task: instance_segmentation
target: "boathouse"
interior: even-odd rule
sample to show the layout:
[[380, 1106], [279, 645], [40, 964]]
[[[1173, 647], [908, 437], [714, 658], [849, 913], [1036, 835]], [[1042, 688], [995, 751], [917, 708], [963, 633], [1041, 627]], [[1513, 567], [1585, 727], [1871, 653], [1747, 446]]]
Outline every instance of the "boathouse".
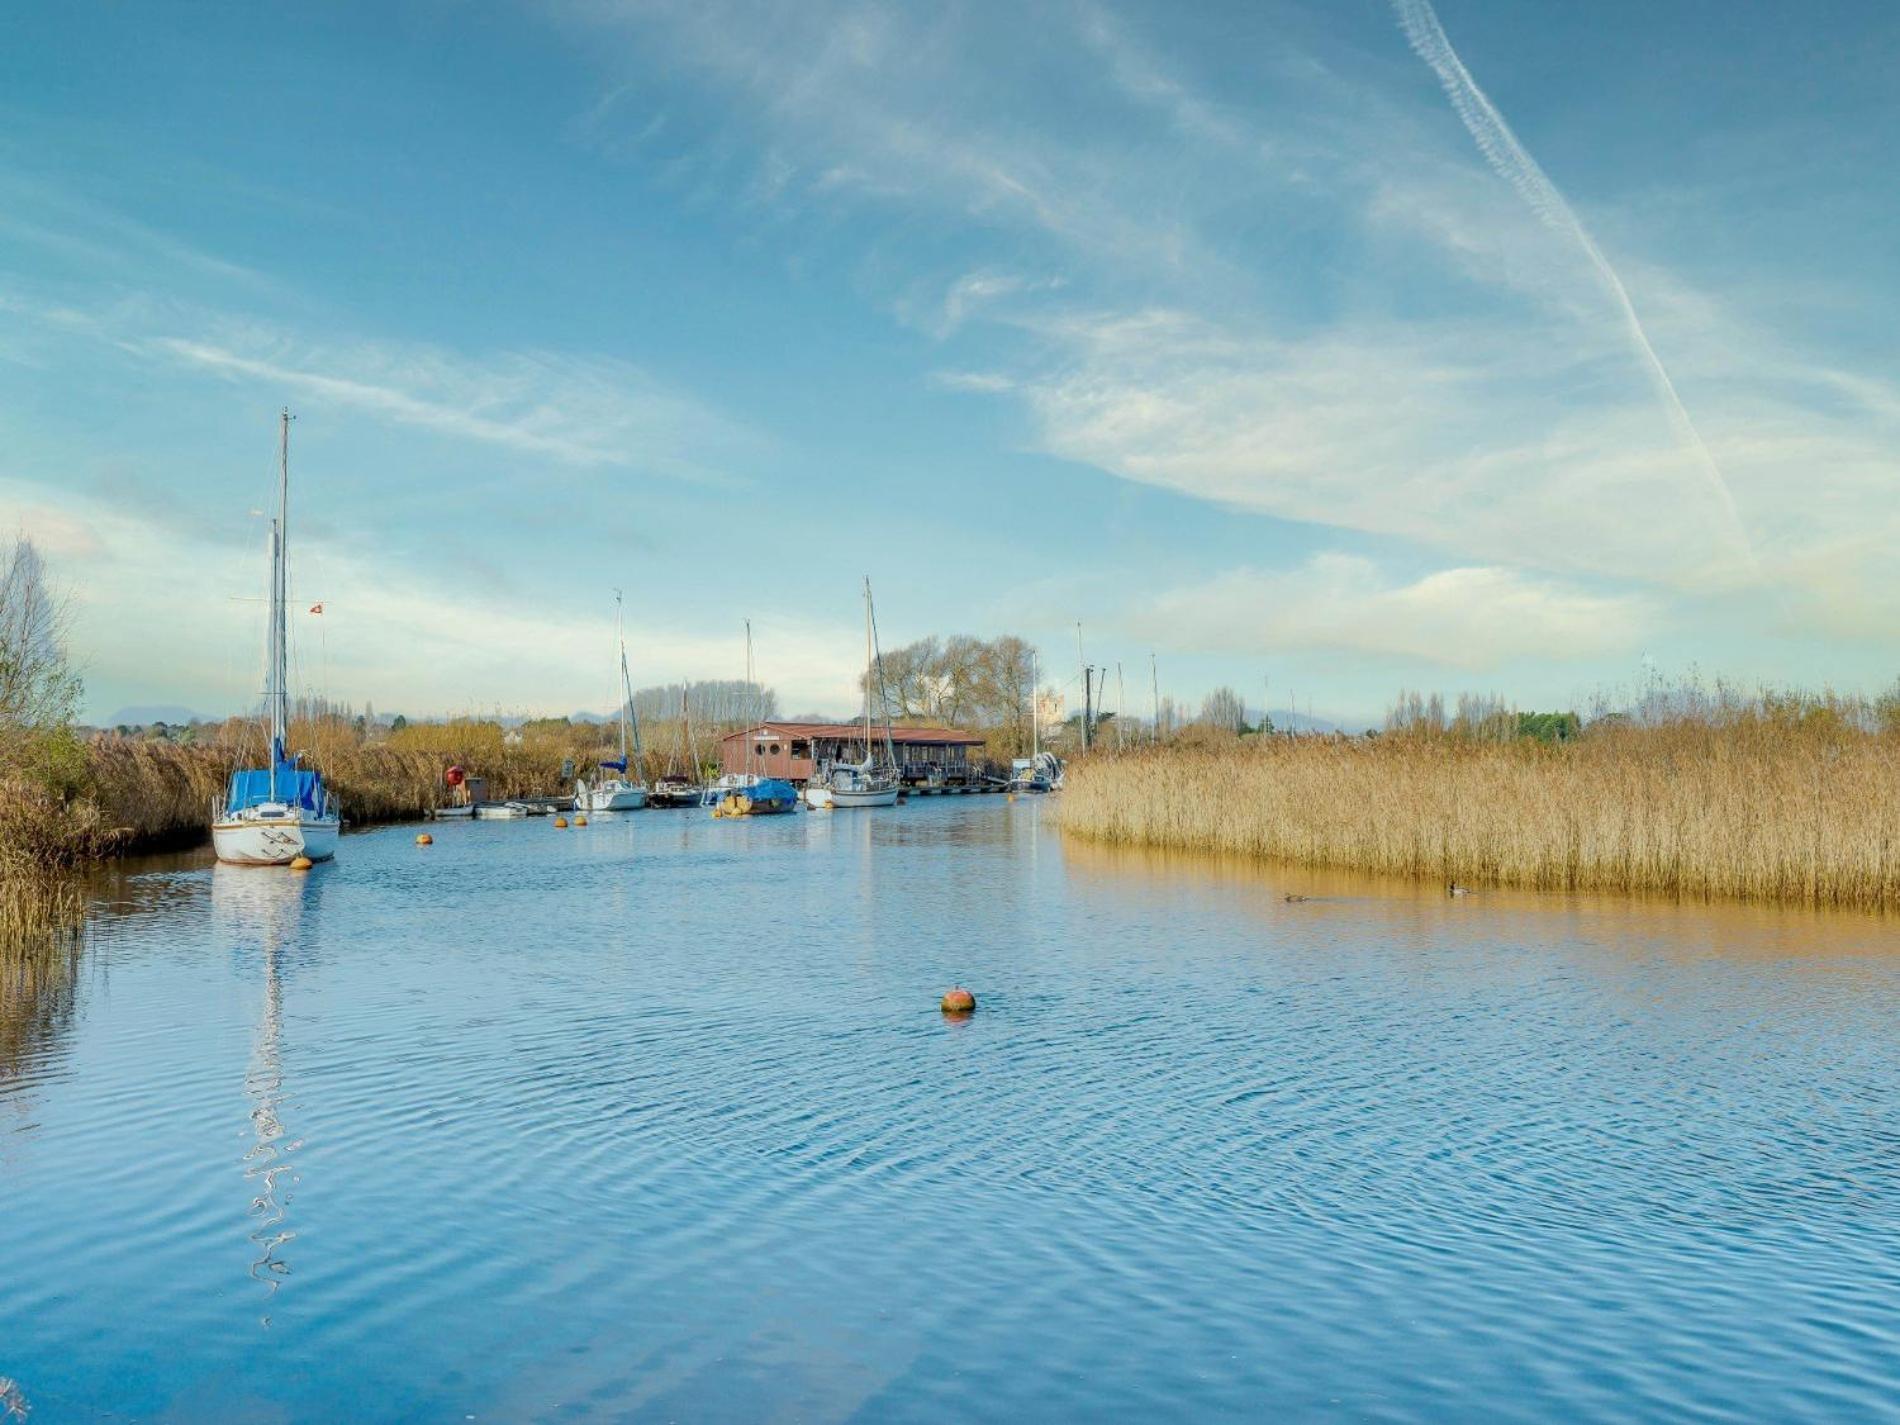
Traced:
[[[721, 771], [729, 773], [753, 772], [798, 783], [808, 781], [827, 763], [857, 763], [865, 757], [863, 723], [767, 722], [725, 735], [721, 742]], [[938, 768], [945, 777], [965, 776], [970, 769], [970, 751], [983, 745], [984, 738], [949, 728], [894, 726], [889, 730], [896, 758], [906, 780], [922, 780]], [[874, 742], [882, 742], [881, 729], [875, 729]]]

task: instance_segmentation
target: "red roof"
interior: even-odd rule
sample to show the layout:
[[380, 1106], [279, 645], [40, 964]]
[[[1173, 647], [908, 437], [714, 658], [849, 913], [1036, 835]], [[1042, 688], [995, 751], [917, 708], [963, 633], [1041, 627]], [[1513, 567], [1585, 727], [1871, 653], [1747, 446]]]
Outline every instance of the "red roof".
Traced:
[[[745, 737], [748, 733], [763, 732], [785, 738], [818, 738], [863, 739], [863, 723], [767, 722], [725, 735], [722, 742]], [[893, 725], [890, 730], [892, 743], [899, 745], [981, 745], [985, 738], [948, 728]]]

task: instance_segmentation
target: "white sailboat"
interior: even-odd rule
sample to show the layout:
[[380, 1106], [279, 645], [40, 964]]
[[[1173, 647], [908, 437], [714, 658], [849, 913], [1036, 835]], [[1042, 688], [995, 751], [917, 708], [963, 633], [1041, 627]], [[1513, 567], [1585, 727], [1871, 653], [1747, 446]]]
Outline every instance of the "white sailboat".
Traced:
[[[895, 806], [900, 788], [876, 644], [871, 587], [867, 576], [864, 582], [867, 651], [864, 692], [864, 760], [857, 764], [832, 765], [806, 785], [804, 796], [812, 807], [841, 809]], [[877, 687], [880, 706], [884, 709], [883, 758], [880, 763], [874, 751], [871, 697], [873, 686]]]
[[618, 641], [621, 684], [619, 759], [600, 762], [600, 769], [614, 774], [594, 782], [582, 780], [577, 785], [573, 808], [582, 812], [608, 812], [639, 809], [646, 805], [648, 789], [639, 776], [636, 763], [641, 754], [637, 722], [633, 718], [632, 697], [624, 636], [622, 596], [616, 589], [616, 636]]
[[301, 766], [300, 755], [289, 755], [286, 746], [288, 727], [287, 608], [288, 438], [290, 415], [286, 408], [281, 417], [279, 511], [272, 523], [265, 701], [269, 730], [269, 766], [235, 771], [224, 798], [212, 808], [213, 847], [220, 862], [283, 866], [300, 857], [323, 861], [334, 856], [340, 834], [341, 815], [318, 771]]

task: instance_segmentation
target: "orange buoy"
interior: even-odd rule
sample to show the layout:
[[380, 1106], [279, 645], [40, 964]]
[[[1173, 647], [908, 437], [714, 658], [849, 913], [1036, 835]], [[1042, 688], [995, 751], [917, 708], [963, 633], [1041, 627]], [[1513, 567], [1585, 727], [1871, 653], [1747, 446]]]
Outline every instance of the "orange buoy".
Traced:
[[588, 825], [588, 819], [583, 815], [577, 815], [572, 824], [577, 827], [583, 827]]
[[944, 993], [940, 1002], [942, 1013], [954, 1015], [966, 1015], [972, 1013], [976, 1007], [976, 1001], [972, 992], [965, 987], [953, 987]]
[[422, 833], [417, 835], [416, 840], [416, 844], [420, 846], [427, 846], [433, 844], [433, 836], [427, 833]]
[[558, 816], [553, 819], [553, 826], [557, 829], [565, 829], [569, 824], [566, 818]]
[[307, 871], [313, 868], [314, 862], [308, 856], [300, 855], [289, 861], [289, 868], [294, 871]]

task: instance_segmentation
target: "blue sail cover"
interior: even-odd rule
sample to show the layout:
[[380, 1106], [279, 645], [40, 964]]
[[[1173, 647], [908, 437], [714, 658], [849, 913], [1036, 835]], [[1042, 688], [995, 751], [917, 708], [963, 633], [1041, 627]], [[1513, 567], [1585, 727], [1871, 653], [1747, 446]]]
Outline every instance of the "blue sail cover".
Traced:
[[624, 774], [628, 767], [628, 760], [624, 758], [610, 760], [603, 760], [599, 762], [599, 766], [617, 771]]
[[268, 769], [248, 769], [235, 772], [232, 777], [227, 803], [227, 811], [234, 812], [273, 801], [315, 812], [322, 810], [323, 794], [320, 773], [300, 767], [294, 760], [280, 759], [277, 764], [274, 790], [272, 772]]

